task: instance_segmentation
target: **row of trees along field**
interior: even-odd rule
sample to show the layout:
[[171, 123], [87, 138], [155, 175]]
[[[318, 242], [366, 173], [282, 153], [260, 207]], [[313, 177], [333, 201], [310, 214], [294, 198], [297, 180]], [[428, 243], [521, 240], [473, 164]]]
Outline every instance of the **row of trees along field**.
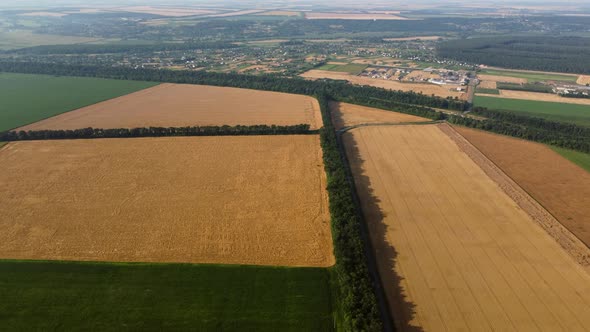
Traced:
[[272, 75], [266, 75], [258, 76], [233, 73], [218, 73], [203, 71], [177, 71], [150, 69], [137, 69], [121, 67], [105, 67], [23, 62], [0, 62], [0, 72], [7, 72], [69, 76], [93, 77], [174, 83], [199, 84], [218, 86], [244, 88], [308, 95], [328, 94], [335, 99], [348, 98], [361, 101], [368, 101], [372, 99], [390, 100], [405, 104], [412, 104], [444, 109], [465, 111], [469, 105], [464, 101], [452, 98], [443, 98], [425, 95], [413, 92], [393, 91], [379, 88], [355, 86], [344, 82], [337, 82], [325, 80], [311, 81], [300, 78], [289, 78]]
[[452, 123], [496, 133], [539, 142], [583, 152], [590, 153], [590, 128], [578, 126], [577, 125], [551, 121], [539, 118], [516, 114], [508, 112], [475, 107], [472, 113], [478, 115], [488, 118], [485, 120], [477, 120], [472, 118], [456, 116], [449, 116], [448, 121]]
[[135, 128], [131, 129], [127, 128], [105, 129], [87, 128], [72, 130], [48, 130], [26, 131], [9, 131], [0, 133], [0, 141], [42, 140], [55, 139], [82, 139], [105, 138], [148, 137], [185, 136], [222, 136], [255, 135], [283, 135], [306, 134], [315, 134], [317, 131], [310, 131], [310, 124], [298, 124], [300, 125], [282, 126], [271, 125], [231, 126], [212, 126], [178, 127], [157, 127]]
[[437, 52], [440, 57], [477, 64], [483, 64], [514, 69], [520, 69], [584, 74], [590, 73], [590, 57], [586, 56], [590, 53], [590, 38], [578, 37], [489, 37], [487, 38], [479, 38], [451, 40], [440, 44]]
[[370, 277], [365, 250], [365, 240], [362, 235], [362, 223], [353, 198], [352, 186], [348, 179], [346, 162], [341, 153], [335, 129], [332, 123], [331, 112], [329, 106], [329, 97], [323, 94], [318, 97], [324, 123], [324, 127], [320, 131], [320, 135], [327, 180], [332, 233], [336, 263], [333, 269], [333, 280], [336, 300], [337, 318], [341, 325], [338, 330], [353, 331], [383, 331], [383, 325], [375, 292], [376, 288]]

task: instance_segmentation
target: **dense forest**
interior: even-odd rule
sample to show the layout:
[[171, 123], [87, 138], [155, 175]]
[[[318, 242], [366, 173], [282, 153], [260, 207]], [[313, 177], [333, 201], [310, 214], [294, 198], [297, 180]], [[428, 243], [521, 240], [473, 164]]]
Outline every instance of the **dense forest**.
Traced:
[[68, 65], [23, 62], [0, 62], [0, 71], [22, 73], [67, 76], [93, 77], [161, 82], [195, 84], [244, 88], [309, 95], [327, 94], [336, 99], [349, 98], [355, 100], [368, 102], [374, 99], [389, 100], [404, 104], [412, 104], [444, 109], [458, 110], [462, 111], [468, 109], [468, 103], [457, 99], [434, 97], [413, 92], [393, 91], [379, 88], [355, 86], [349, 83], [326, 80], [311, 81], [298, 78], [288, 78], [270, 75], [257, 76], [231, 73], [218, 73], [202, 71], [177, 71], [115, 67]]
[[368, 239], [363, 238], [362, 231], [362, 219], [353, 198], [353, 187], [347, 175], [347, 164], [342, 154], [332, 120], [328, 96], [321, 94], [318, 98], [325, 127], [320, 130], [320, 134], [325, 170], [327, 175], [332, 234], [334, 243], [334, 252], [336, 259], [336, 264], [333, 270], [333, 282], [335, 283], [337, 318], [343, 325], [337, 330], [352, 331], [383, 331], [383, 324], [376, 295], [376, 285], [370, 276], [365, 249]]
[[283, 126], [268, 125], [236, 126], [167, 127], [125, 128], [106, 129], [90, 128], [85, 128], [73, 130], [48, 130], [26, 131], [9, 131], [0, 133], [0, 141], [42, 140], [61, 139], [79, 139], [112, 138], [149, 137], [182, 136], [227, 136], [250, 135], [282, 135], [305, 134], [313, 134], [317, 132], [311, 131], [309, 124], [299, 124], [301, 125]]
[[478, 38], [453, 40], [441, 43], [437, 51], [439, 56], [459, 61], [515, 69], [521, 69], [585, 74], [590, 73], [590, 38], [574, 37], [492, 37], [490, 38]]

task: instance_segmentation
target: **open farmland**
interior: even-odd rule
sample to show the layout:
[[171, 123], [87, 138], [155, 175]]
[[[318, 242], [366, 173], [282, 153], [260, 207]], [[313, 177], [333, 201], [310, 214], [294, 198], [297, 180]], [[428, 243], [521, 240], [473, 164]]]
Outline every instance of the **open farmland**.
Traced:
[[379, 79], [374, 79], [367, 77], [362, 77], [338, 72], [319, 70], [311, 70], [300, 75], [305, 78], [314, 80], [319, 79], [323, 79], [344, 80], [357, 85], [364, 85], [393, 90], [412, 91], [429, 95], [433, 94], [440, 97], [457, 97], [463, 99], [467, 99], [467, 94], [461, 92], [453, 91], [452, 88], [456, 86], [449, 86], [445, 87], [433, 84], [421, 83], [402, 83], [398, 81]]
[[316, 268], [278, 268], [274, 267], [161, 264], [117, 264], [68, 262], [0, 261], [0, 311], [2, 315], [2, 329], [9, 331], [52, 331], [56, 330], [117, 331], [123, 330], [146, 331], [179, 330], [218, 331], [331, 331], [333, 324], [330, 302], [330, 288], [327, 270]]
[[585, 126], [590, 126], [590, 106], [586, 105], [570, 104], [531, 100], [524, 100], [504, 98], [500, 98], [492, 96], [488, 96], [476, 95], [474, 99], [474, 105], [480, 107], [485, 107], [490, 109], [503, 110], [518, 113], [522, 113], [526, 115], [539, 117], [554, 121], [559, 121], [572, 123]]
[[445, 131], [452, 130], [444, 125], [410, 125], [364, 127], [351, 130], [344, 135], [344, 140], [376, 255], [379, 270], [393, 315], [400, 331], [452, 331], [515, 330], [582, 331], [590, 328], [590, 275], [474, 162]]
[[590, 172], [590, 154], [576, 151], [568, 149], [551, 146], [551, 149], [555, 151], [567, 159], [573, 162], [579, 166]]
[[382, 13], [342, 13], [320, 12], [306, 12], [304, 16], [308, 19], [322, 19], [333, 20], [337, 19], [350, 20], [407, 20], [407, 18], [397, 15], [388, 14]]
[[553, 80], [554, 81], [576, 82], [578, 78], [578, 75], [570, 74], [566, 74], [546, 72], [526, 71], [516, 71], [493, 69], [487, 69], [481, 72], [486, 75], [492, 75], [504, 77], [508, 77], [525, 79], [529, 82], [533, 82]]
[[500, 88], [500, 95], [490, 95], [486, 97], [493, 97], [509, 99], [541, 101], [559, 103], [585, 105], [590, 106], [590, 99], [582, 98], [573, 98], [563, 97], [556, 94], [548, 93], [534, 92], [511, 90], [504, 90]]
[[493, 82], [495, 86], [497, 82], [503, 82], [519, 84], [524, 84], [528, 82], [528, 80], [524, 78], [511, 77], [505, 76], [492, 75], [482, 74], [478, 74], [478, 78], [482, 81], [486, 81]]
[[107, 139], [18, 142], [9, 144], [0, 151], [0, 165], [4, 171], [0, 174], [0, 208], [3, 212], [0, 218], [0, 258], [17, 259], [215, 263], [328, 267], [334, 264], [327, 201], [326, 182], [318, 136], [293, 136], [186, 137], [143, 139]]
[[357, 64], [346, 64], [330, 63], [328, 64], [323, 66], [318, 69], [318, 70], [322, 70], [347, 73], [354, 75], [357, 75], [363, 72], [368, 66], [369, 65]]
[[336, 129], [363, 124], [376, 123], [390, 123], [413, 122], [421, 122], [432, 121], [429, 119], [423, 118], [416, 116], [384, 110], [352, 104], [336, 102], [331, 102], [330, 105], [334, 125]]
[[590, 84], [590, 75], [582, 75], [578, 78], [577, 82], [578, 84], [585, 85]]
[[18, 127], [62, 113], [97, 103], [102, 101], [121, 96], [156, 85], [157, 83], [147, 82], [73, 77], [55, 77], [57, 76], [0, 73], [0, 99], [2, 103], [2, 108], [0, 112], [0, 132]]
[[562, 157], [547, 146], [537, 143], [457, 126], [456, 130], [466, 138], [549, 211], [566, 227], [588, 246], [590, 246], [590, 173]]
[[253, 125], [264, 124], [285, 125], [310, 124], [312, 129], [321, 127], [321, 117], [317, 100], [307, 96], [232, 88], [195, 85], [171, 84], [162, 84], [156, 87], [67, 113], [20, 128], [26, 130], [55, 129], [76, 129], [89, 127], [104, 128], [173, 127], [215, 125]]
[[28, 30], [12, 30], [10, 31], [0, 32], [0, 50], [7, 50], [44, 45], [64, 45], [94, 42], [101, 40], [97, 38], [74, 36], [70, 36], [46, 34], [40, 34], [34, 33]]

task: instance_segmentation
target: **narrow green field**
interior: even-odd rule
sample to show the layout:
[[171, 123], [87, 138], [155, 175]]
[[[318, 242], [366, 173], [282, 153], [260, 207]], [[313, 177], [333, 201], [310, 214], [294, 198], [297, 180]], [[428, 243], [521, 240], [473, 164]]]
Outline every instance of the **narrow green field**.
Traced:
[[558, 121], [572, 123], [585, 126], [590, 126], [590, 106], [586, 105], [559, 103], [538, 101], [501, 98], [481, 96], [476, 95], [474, 99], [474, 106], [485, 107], [490, 109], [503, 110], [539, 117], [554, 121]]
[[44, 119], [52, 116], [140, 90], [157, 85], [157, 83], [132, 81], [100, 79], [94, 78], [66, 77], [58, 77], [43, 75], [36, 75], [5, 73], [0, 73], [0, 132], [12, 129]]
[[344, 72], [356, 75], [360, 74], [365, 69], [369, 66], [361, 64], [349, 64], [343, 65], [331, 64], [327, 64], [325, 65], [320, 67], [317, 69], [322, 70], [340, 72]]
[[160, 264], [125, 264], [58, 262], [0, 261], [0, 322], [2, 330], [11, 331], [175, 331], [179, 330], [194, 331], [331, 331], [333, 324], [330, 300], [329, 272], [325, 269], [311, 268], [285, 268], [242, 266]]
[[562, 148], [553, 146], [550, 146], [553, 150], [574, 163], [581, 167], [590, 172], [590, 154], [580, 152]]
[[530, 82], [535, 82], [548, 80], [552, 80], [573, 82], [577, 81], [578, 76], [563, 75], [559, 74], [554, 74], [534, 73], [513, 71], [495, 70], [485, 70], [480, 73], [483, 74], [499, 76], [512, 77], [527, 79], [529, 83]]
[[476, 90], [476, 93], [488, 94], [499, 95], [500, 93], [501, 92], [497, 89], [479, 88], [479, 86]]

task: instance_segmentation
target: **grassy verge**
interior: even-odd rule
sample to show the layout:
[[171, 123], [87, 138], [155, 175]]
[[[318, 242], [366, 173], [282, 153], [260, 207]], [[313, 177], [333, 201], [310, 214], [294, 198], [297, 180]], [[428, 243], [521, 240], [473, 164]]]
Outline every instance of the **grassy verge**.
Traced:
[[501, 98], [480, 96], [475, 95], [474, 105], [480, 107], [485, 107], [490, 109], [503, 110], [533, 116], [544, 118], [548, 120], [572, 123], [584, 126], [590, 126], [590, 106], [584, 105], [561, 103], [538, 101]]
[[129, 330], [144, 331], [178, 330], [225, 331], [331, 331], [333, 325], [330, 298], [329, 272], [325, 269], [311, 268], [280, 268], [268, 267], [167, 264], [121, 264], [64, 262], [0, 261], [0, 319], [3, 329], [10, 331], [94, 330], [107, 331]]
[[511, 77], [527, 79], [529, 83], [530, 82], [534, 82], [550, 80], [576, 82], [578, 77], [574, 75], [551, 74], [547, 73], [541, 73], [523, 72], [515, 71], [493, 70], [483, 70], [480, 74], [484, 74], [498, 76]]
[[550, 146], [553, 150], [574, 163], [581, 167], [590, 172], [590, 154], [575, 151], [567, 149], [557, 147], [553, 146]]
[[6, 73], [0, 73], [0, 100], [2, 100], [2, 110], [0, 114], [0, 132], [28, 124], [62, 113], [141, 90], [158, 84], [150, 82], [115, 80], [92, 78], [70, 77], [60, 77], [45, 75], [37, 75]]

